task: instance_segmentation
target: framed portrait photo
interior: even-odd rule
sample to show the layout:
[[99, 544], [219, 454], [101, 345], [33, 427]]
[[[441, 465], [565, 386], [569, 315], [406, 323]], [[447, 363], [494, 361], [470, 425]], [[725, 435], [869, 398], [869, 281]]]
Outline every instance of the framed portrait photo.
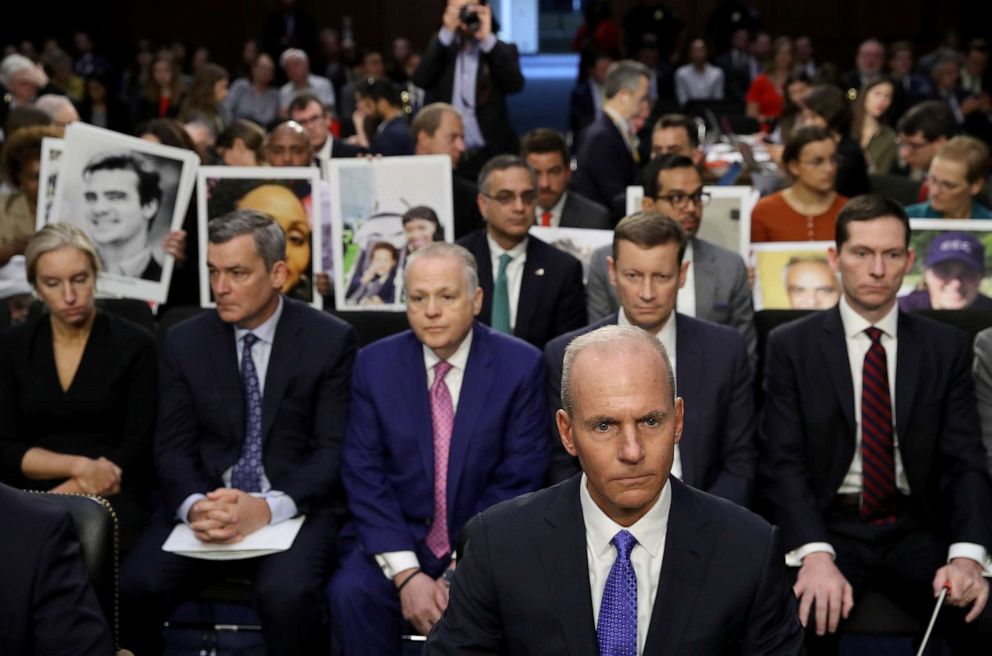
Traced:
[[751, 246], [755, 278], [753, 290], [754, 310], [785, 309], [821, 310], [831, 308], [839, 301], [841, 293], [840, 281], [830, 266], [827, 253], [833, 242], [776, 242], [756, 243]]
[[927, 310], [992, 310], [992, 274], [989, 269], [992, 262], [992, 221], [977, 219], [952, 220], [942, 219], [911, 219], [910, 247], [915, 251], [915, 259], [910, 270], [904, 277], [898, 300], [901, 311]]
[[38, 201], [36, 205], [36, 230], [47, 224], [55, 198], [55, 191], [58, 173], [58, 163], [64, 148], [64, 140], [50, 137], [42, 138], [41, 155], [39, 166], [39, 180]]

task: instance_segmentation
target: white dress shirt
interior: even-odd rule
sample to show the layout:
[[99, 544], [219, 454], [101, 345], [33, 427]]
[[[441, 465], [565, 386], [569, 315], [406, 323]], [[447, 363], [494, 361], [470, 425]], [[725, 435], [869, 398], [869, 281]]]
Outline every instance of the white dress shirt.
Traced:
[[[910, 490], [899, 448], [899, 439], [895, 424], [895, 396], [896, 382], [898, 307], [896, 303], [882, 319], [873, 324], [859, 314], [849, 305], [843, 295], [839, 303], [839, 310], [843, 326], [853, 384], [856, 427], [854, 457], [837, 494], [860, 494], [862, 490], [862, 464], [861, 453], [862, 433], [861, 406], [864, 360], [871, 344], [871, 338], [863, 331], [873, 325], [882, 331], [881, 342], [886, 354], [893, 422], [893, 441], [896, 485], [901, 494], [910, 495]], [[955, 543], [950, 545], [948, 559], [962, 557], [974, 560], [984, 567], [987, 554], [986, 549], [980, 545], [969, 543]], [[805, 555], [816, 552], [828, 552], [836, 557], [836, 552], [830, 544], [825, 542], [813, 542], [786, 553], [786, 563], [790, 566], [800, 566]]]
[[[447, 373], [444, 380], [452, 400], [452, 406], [456, 417], [460, 392], [471, 347], [473, 334], [471, 329], [455, 352], [447, 361], [452, 367]], [[408, 569], [419, 567], [419, 562], [415, 551], [397, 551], [375, 554], [376, 561], [387, 578], [391, 580], [398, 573]], [[427, 374], [427, 385], [429, 390], [433, 384], [435, 375], [435, 365], [442, 360], [433, 351], [424, 344], [423, 349], [424, 362]]]
[[696, 302], [695, 287], [694, 264], [694, 252], [692, 239], [688, 240], [686, 250], [682, 261], [690, 263], [687, 270], [685, 284], [678, 290], [676, 301], [676, 311], [681, 314], [692, 317], [696, 317]]
[[498, 276], [500, 255], [508, 254], [513, 258], [507, 265], [505, 273], [507, 281], [507, 286], [509, 306], [509, 315], [511, 331], [515, 329], [518, 305], [523, 275], [524, 266], [526, 261], [527, 238], [509, 250], [505, 250], [487, 233], [487, 240], [491, 255], [492, 271], [492, 276], [494, 287]]
[[[637, 581], [637, 655], [643, 653], [660, 579], [672, 496], [670, 483], [666, 482], [658, 499], [652, 508], [641, 519], [625, 529], [638, 541], [630, 553], [630, 559]], [[587, 488], [589, 481], [583, 472], [580, 484], [580, 500], [586, 533], [586, 542], [593, 616], [598, 628], [599, 612], [606, 583], [617, 556], [616, 548], [610, 542], [617, 533], [624, 528], [608, 517], [593, 500]]]
[[550, 227], [559, 227], [561, 222], [563, 209], [568, 192], [564, 190], [557, 202], [550, 208], [543, 208], [538, 204], [536, 214], [536, 225], [543, 226], [543, 215], [545, 211], [550, 212]]
[[445, 47], [457, 47], [451, 103], [458, 111], [462, 118], [465, 144], [468, 149], [485, 147], [485, 138], [478, 122], [476, 110], [477, 106], [476, 90], [479, 65], [482, 53], [490, 53], [497, 43], [496, 35], [490, 34], [481, 42], [471, 37], [467, 44], [462, 44], [460, 35], [443, 26], [438, 33], [438, 41]]
[[[244, 347], [244, 337], [251, 332], [259, 339], [252, 348], [252, 357], [257, 375], [260, 393], [263, 399], [268, 365], [277, 325], [283, 310], [284, 302], [280, 294], [277, 309], [270, 318], [254, 329], [234, 328], [237, 359], [240, 372]], [[263, 465], [261, 480], [261, 492], [252, 495], [264, 498], [270, 509], [270, 524], [275, 524], [293, 517], [297, 514], [297, 507], [294, 500], [283, 492], [272, 489], [270, 482], [265, 474]], [[190, 509], [199, 500], [205, 498], [205, 494], [192, 494], [184, 500], [177, 513], [180, 520], [187, 523]], [[222, 473], [222, 480], [225, 487], [231, 487], [233, 466]]]
[[707, 63], [701, 71], [691, 64], [683, 65], [676, 70], [675, 79], [675, 89], [678, 102], [683, 105], [690, 101], [697, 100], [705, 101], [714, 100], [722, 100], [724, 96], [724, 74], [722, 69]]

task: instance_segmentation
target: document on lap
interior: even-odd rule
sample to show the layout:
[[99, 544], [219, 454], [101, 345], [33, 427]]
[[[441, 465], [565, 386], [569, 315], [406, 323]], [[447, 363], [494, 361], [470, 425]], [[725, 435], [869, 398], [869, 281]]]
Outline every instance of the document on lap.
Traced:
[[188, 557], [209, 560], [233, 560], [253, 558], [288, 550], [292, 545], [305, 520], [304, 515], [272, 525], [267, 525], [245, 537], [242, 541], [234, 544], [212, 544], [201, 542], [187, 524], [180, 523], [176, 525], [162, 547], [163, 551], [169, 552]]

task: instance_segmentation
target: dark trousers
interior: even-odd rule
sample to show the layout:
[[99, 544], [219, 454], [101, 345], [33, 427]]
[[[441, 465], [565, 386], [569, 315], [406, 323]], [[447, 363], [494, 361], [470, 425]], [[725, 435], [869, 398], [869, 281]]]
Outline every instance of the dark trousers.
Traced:
[[334, 563], [337, 528], [335, 517], [327, 509], [310, 512], [290, 550], [258, 558], [238, 561], [210, 561], [190, 558], [162, 551], [161, 547], [174, 526], [159, 516], [154, 519], [123, 566], [120, 577], [122, 646], [142, 656], [162, 653], [162, 624], [180, 603], [192, 597], [213, 581], [233, 576], [247, 576], [253, 579], [253, 605], [261, 620], [263, 636], [270, 656], [329, 653], [327, 608], [324, 599], [324, 585]]
[[[402, 616], [400, 599], [393, 582], [384, 575], [372, 554], [365, 553], [354, 540], [343, 547], [340, 565], [326, 588], [330, 604], [334, 637], [344, 656], [373, 656], [402, 653], [401, 636], [409, 628]], [[422, 543], [416, 552], [421, 568], [432, 578], [438, 578], [450, 563], [450, 558], [438, 559]]]
[[[831, 544], [837, 553], [836, 564], [853, 588], [854, 600], [857, 605], [862, 590], [872, 588], [886, 595], [926, 626], [935, 604], [931, 583], [937, 571], [946, 564], [948, 545], [919, 521], [908, 508], [900, 511], [893, 523], [882, 525], [861, 522], [855, 509], [832, 508], [825, 517]], [[934, 631], [951, 646], [954, 654], [992, 654], [992, 606], [988, 606], [974, 622], [967, 624], [963, 621], [967, 610], [944, 605]], [[838, 651], [839, 635], [816, 636], [812, 609], [808, 626], [806, 645], [809, 656], [834, 655]], [[842, 620], [838, 634], [845, 629]]]

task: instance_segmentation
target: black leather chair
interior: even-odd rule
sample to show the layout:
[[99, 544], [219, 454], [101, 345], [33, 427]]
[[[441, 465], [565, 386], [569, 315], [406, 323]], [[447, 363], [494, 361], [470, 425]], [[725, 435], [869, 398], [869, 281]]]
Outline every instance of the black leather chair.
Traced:
[[377, 340], [406, 330], [409, 326], [405, 312], [381, 311], [331, 311], [330, 314], [352, 325], [358, 334], [359, 346], [363, 347]]
[[869, 174], [869, 187], [872, 192], [881, 194], [904, 206], [918, 202], [921, 183], [904, 176], [885, 174]]

